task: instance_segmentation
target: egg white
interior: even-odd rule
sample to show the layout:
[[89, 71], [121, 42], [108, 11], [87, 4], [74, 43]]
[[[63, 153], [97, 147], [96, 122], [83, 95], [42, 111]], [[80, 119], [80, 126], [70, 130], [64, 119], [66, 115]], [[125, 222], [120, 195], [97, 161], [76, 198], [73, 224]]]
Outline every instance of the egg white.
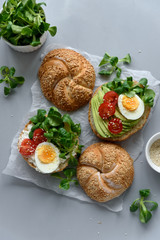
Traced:
[[[58, 149], [54, 144], [47, 142], [43, 142], [39, 144], [36, 149], [35, 154], [35, 162], [37, 167], [40, 172], [45, 173], [51, 173], [57, 170], [60, 164], [59, 154], [60, 154], [59, 150]], [[43, 163], [39, 160], [38, 155], [38, 151], [43, 145], [47, 145], [52, 147], [54, 150], [56, 154], [56, 155], [53, 162], [49, 163]]]
[[130, 120], [136, 120], [140, 118], [143, 114], [144, 112], [144, 103], [141, 99], [136, 93], [135, 96], [137, 99], [139, 103], [139, 105], [137, 109], [133, 111], [130, 111], [123, 106], [122, 102], [123, 96], [125, 96], [124, 94], [120, 94], [118, 100], [118, 104], [119, 110], [123, 116]]

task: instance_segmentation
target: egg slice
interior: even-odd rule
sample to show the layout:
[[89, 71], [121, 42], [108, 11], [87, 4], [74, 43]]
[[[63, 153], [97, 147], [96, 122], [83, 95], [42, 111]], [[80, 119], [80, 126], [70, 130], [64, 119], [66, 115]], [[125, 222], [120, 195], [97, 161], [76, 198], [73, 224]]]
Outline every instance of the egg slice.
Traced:
[[56, 171], [58, 168], [60, 163], [59, 154], [60, 153], [58, 149], [54, 144], [47, 142], [43, 142], [38, 145], [35, 152], [35, 162], [37, 167], [40, 172], [45, 173], [50, 173]]
[[138, 119], [143, 115], [144, 111], [144, 104], [140, 97], [139, 96], [135, 94], [135, 96], [130, 98], [123, 94], [120, 94], [118, 100], [118, 104], [119, 110], [123, 116], [130, 120], [134, 120]]

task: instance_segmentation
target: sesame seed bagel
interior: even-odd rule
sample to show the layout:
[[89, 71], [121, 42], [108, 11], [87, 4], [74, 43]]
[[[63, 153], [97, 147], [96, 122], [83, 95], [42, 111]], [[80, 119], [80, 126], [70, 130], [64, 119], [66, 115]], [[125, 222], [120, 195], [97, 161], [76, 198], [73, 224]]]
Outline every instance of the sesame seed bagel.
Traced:
[[91, 145], [84, 151], [80, 157], [79, 162], [77, 169], [77, 177], [80, 184], [83, 189], [88, 196], [92, 199], [99, 202], [106, 202], [120, 195], [129, 188], [133, 181], [134, 173], [133, 161], [129, 154], [120, 146], [112, 143], [100, 142]]
[[[141, 129], [145, 124], [147, 120], [151, 110], [151, 107], [147, 106], [145, 106], [145, 108], [144, 112], [139, 121], [136, 125], [127, 132], [120, 136], [116, 137], [107, 137], [105, 138], [100, 135], [97, 131], [95, 126], [92, 112], [91, 107], [91, 100], [89, 104], [88, 119], [92, 130], [95, 134], [95, 135], [101, 139], [109, 141], [122, 141], [127, 139], [132, 135]], [[101, 87], [103, 86], [99, 86], [94, 93], [93, 96], [94, 97], [98, 91], [101, 91]], [[134, 81], [134, 85], [135, 84], [138, 82]]]
[[[36, 165], [35, 165], [33, 160], [32, 162], [30, 156], [22, 156], [23, 158], [29, 165], [30, 166], [36, 170], [38, 171]], [[20, 134], [18, 142], [18, 149], [19, 151], [21, 146], [21, 142], [20, 140], [22, 136], [24, 133], [24, 131], [28, 131], [28, 125], [32, 123], [31, 122], [30, 120], [25, 126], [21, 133]], [[68, 161], [66, 158], [66, 161], [60, 164], [57, 171], [52, 171], [55, 172], [59, 172], [61, 171], [68, 166], [68, 162], [69, 158]]]
[[93, 67], [87, 59], [86, 59], [80, 54], [73, 50], [67, 49], [56, 49], [51, 51], [45, 56], [41, 65], [39, 69], [38, 74], [42, 91], [45, 97], [60, 109], [67, 111], [71, 111], [76, 110], [87, 103], [90, 99], [92, 95], [95, 82], [95, 72]]

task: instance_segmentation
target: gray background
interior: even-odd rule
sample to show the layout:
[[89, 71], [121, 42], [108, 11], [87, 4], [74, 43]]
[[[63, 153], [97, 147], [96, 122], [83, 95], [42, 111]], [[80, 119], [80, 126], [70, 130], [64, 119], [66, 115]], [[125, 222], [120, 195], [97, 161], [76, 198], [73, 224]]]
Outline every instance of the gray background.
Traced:
[[[1, 174], [7, 163], [10, 153], [10, 147], [12, 140], [18, 129], [21, 121], [31, 106], [31, 92], [30, 88], [37, 77], [37, 72], [40, 65], [40, 55], [48, 44], [53, 42], [65, 44], [78, 49], [84, 50], [92, 54], [102, 56], [106, 50], [112, 55], [123, 57], [129, 52], [132, 57], [132, 63], [129, 68], [140, 70], [146, 70], [151, 71], [152, 75], [160, 80], [160, 69], [159, 65], [160, 49], [160, 1], [156, 0], [120, 0], [80, 0], [47, 0], [45, 10], [47, 17], [47, 21], [58, 27], [58, 33], [54, 38], [48, 37], [47, 41], [41, 49], [33, 53], [25, 54], [19, 53], [12, 50], [0, 39], [0, 65], [15, 66], [17, 75], [23, 75], [26, 79], [25, 84], [21, 87], [17, 89], [15, 93], [6, 98], [3, 95], [3, 87], [0, 86], [0, 156], [0, 239], [5, 240], [19, 240], [54, 239], [58, 240], [67, 239], [90, 239], [94, 240], [115, 239], [159, 239], [159, 231], [160, 213], [159, 209], [154, 212], [152, 220], [146, 225], [140, 224], [137, 214], [131, 214], [129, 210], [130, 203], [138, 196], [139, 189], [146, 188], [150, 188], [152, 193], [152, 198], [160, 203], [160, 193], [159, 188], [160, 175], [152, 170], [147, 163], [143, 152], [134, 164], [135, 168], [135, 176], [133, 184], [127, 192], [125, 197], [123, 210], [119, 213], [113, 213], [108, 211], [103, 208], [93, 204], [91, 205], [58, 195], [53, 192], [39, 188], [32, 184], [18, 179]], [[160, 105], [159, 99], [151, 120], [145, 129], [144, 134], [145, 143], [155, 133], [159, 131]], [[0, 7], [4, 1], [0, 0]]]

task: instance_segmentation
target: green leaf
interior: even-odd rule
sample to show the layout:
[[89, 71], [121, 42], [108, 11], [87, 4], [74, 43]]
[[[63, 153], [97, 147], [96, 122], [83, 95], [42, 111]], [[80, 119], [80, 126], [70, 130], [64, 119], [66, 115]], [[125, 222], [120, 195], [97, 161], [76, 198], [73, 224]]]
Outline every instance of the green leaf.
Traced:
[[126, 96], [130, 98], [131, 98], [135, 96], [135, 92], [134, 91], [130, 91], [130, 92], [125, 93]]
[[4, 82], [5, 80], [4, 79], [0, 79], [0, 83]]
[[[150, 211], [153, 211], [157, 209], [158, 205], [158, 203], [157, 202], [145, 200], [144, 203], [149, 204]], [[147, 204], [147, 206], [148, 206], [148, 205]]]
[[33, 36], [32, 35], [32, 30], [28, 27], [24, 27], [21, 32], [21, 35], [29, 37]]
[[46, 3], [45, 2], [42, 2], [37, 4], [39, 6], [43, 5], [46, 6]]
[[158, 203], [157, 202], [153, 202], [152, 200], [151, 204], [152, 202], [152, 208], [151, 206], [150, 211], [153, 211], [157, 209], [158, 207]]
[[11, 89], [7, 87], [4, 87], [4, 95], [7, 95], [5, 96], [9, 95], [9, 94], [11, 91]]
[[139, 191], [141, 197], [148, 197], [150, 193], [150, 189], [143, 189]]
[[130, 207], [130, 211], [133, 212], [137, 211], [137, 210], [139, 207], [139, 200], [141, 199], [136, 199], [132, 204]]
[[69, 165], [72, 167], [76, 167], [78, 165], [78, 161], [75, 157], [71, 156], [69, 160]]
[[62, 124], [62, 120], [61, 117], [54, 115], [56, 116], [50, 117], [48, 117], [49, 124], [53, 127], [56, 127], [61, 125]]
[[33, 131], [30, 131], [29, 134], [29, 138], [32, 139], [33, 137]]
[[9, 76], [14, 76], [15, 72], [15, 68], [13, 67], [12, 66], [9, 70]]
[[4, 77], [9, 74], [9, 68], [6, 66], [2, 66], [0, 69], [1, 75]]
[[52, 117], [51, 118], [56, 116], [57, 117], [61, 118], [62, 115], [60, 113], [56, 107], [51, 107], [48, 113], [48, 117]]
[[30, 45], [34, 47], [40, 45], [41, 44], [40, 39], [36, 39], [38, 40], [32, 41]]
[[18, 84], [22, 84], [21, 85], [23, 84], [25, 80], [24, 77], [20, 76], [21, 77], [13, 77], [14, 81]]
[[74, 122], [71, 126], [71, 130], [76, 133], [77, 133], [78, 137], [81, 133], [81, 128], [80, 124], [74, 124]]
[[27, 18], [28, 21], [32, 23], [34, 21], [34, 17], [30, 12], [26, 10], [24, 13], [26, 18]]
[[68, 168], [64, 170], [63, 171], [64, 175], [69, 179], [73, 178], [72, 177], [76, 176], [76, 169], [72, 168]]
[[62, 179], [59, 185], [59, 188], [64, 190], [68, 190], [70, 187], [69, 181], [67, 179], [63, 179], [63, 181]]
[[42, 34], [46, 31], [48, 31], [50, 24], [46, 23], [47, 22], [42, 22], [40, 26], [40, 31]]
[[54, 138], [53, 137], [53, 132], [47, 132], [49, 133], [44, 133], [44, 136], [48, 139]]
[[155, 92], [151, 89], [146, 89], [144, 93], [144, 97], [150, 97], [154, 98], [155, 96]]
[[116, 66], [118, 62], [118, 57], [113, 57], [110, 59], [110, 63], [112, 66]]
[[109, 63], [110, 58], [111, 58], [108, 53], [105, 53], [103, 58], [100, 63], [99, 66], [105, 65], [105, 64]]
[[105, 70], [103, 70], [99, 71], [99, 74], [102, 75], [107, 75], [108, 76], [112, 74], [114, 69], [113, 69], [109, 71]]
[[47, 131], [49, 130], [50, 126], [49, 121], [47, 116], [44, 121], [42, 123], [42, 125], [41, 125], [44, 130]]
[[41, 123], [39, 121], [38, 123], [32, 126], [31, 131], [33, 131], [33, 132], [38, 128], [39, 128]]
[[39, 122], [43, 122], [45, 120], [46, 116], [45, 117], [46, 113], [46, 110], [42, 109], [38, 109], [37, 114], [37, 118]]
[[147, 85], [148, 81], [146, 78], [141, 78], [139, 82], [139, 84], [141, 84], [145, 87]]
[[138, 94], [143, 93], [143, 88], [142, 88], [138, 86], [136, 87], [135, 88], [134, 86], [133, 91]]
[[128, 54], [122, 59], [120, 60], [124, 62], [124, 63], [128, 63], [129, 65], [131, 62], [131, 58], [130, 54]]
[[126, 77], [128, 78], [126, 79], [129, 86], [131, 87], [133, 84], [133, 79], [130, 75], [130, 77]]
[[150, 220], [152, 216], [151, 212], [147, 210], [147, 209], [144, 205], [144, 203], [141, 207], [140, 205], [140, 209], [139, 218], [142, 223], [146, 223]]
[[70, 126], [74, 124], [70, 116], [68, 115], [70, 114], [64, 114], [62, 118], [63, 123], [68, 123], [69, 127]]
[[11, 79], [10, 80], [9, 84], [12, 89], [16, 88], [18, 84], [14, 81]]
[[37, 115], [35, 116], [34, 116], [28, 120], [32, 121], [31, 122], [35, 124], [39, 122], [38, 121]]
[[16, 34], [21, 34], [21, 33], [23, 29], [23, 27], [16, 25], [11, 22], [10, 21], [10, 25], [13, 33]]
[[116, 72], [116, 76], [119, 78], [121, 74], [122, 70], [119, 68], [117, 68]]
[[66, 153], [60, 153], [59, 156], [61, 158], [66, 159]]
[[57, 27], [55, 26], [51, 27], [50, 26], [48, 30], [52, 37], [56, 35], [57, 31]]

